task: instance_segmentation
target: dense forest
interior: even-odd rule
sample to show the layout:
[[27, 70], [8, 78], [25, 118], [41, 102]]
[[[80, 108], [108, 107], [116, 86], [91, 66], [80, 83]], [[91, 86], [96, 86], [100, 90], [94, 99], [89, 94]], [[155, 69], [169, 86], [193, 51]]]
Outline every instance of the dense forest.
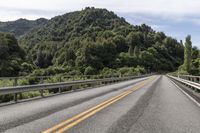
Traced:
[[18, 75], [18, 73], [21, 69], [20, 65], [24, 62], [24, 60], [25, 52], [19, 46], [17, 40], [13, 35], [4, 33], [0, 33], [0, 75], [5, 76]]
[[13, 34], [18, 38], [24, 35], [29, 32], [33, 29], [37, 27], [41, 27], [41, 26], [45, 25], [48, 20], [43, 18], [39, 18], [41, 19], [33, 20], [19, 19], [15, 21], [4, 22], [0, 22], [0, 31], [3, 32], [8, 32]]
[[[27, 24], [28, 26], [24, 28], [17, 26], [9, 27], [8, 31], [3, 30], [0, 22], [0, 32], [12, 32], [18, 39], [18, 43], [16, 38], [12, 35], [7, 33], [1, 33], [0, 36], [0, 76], [38, 75], [53, 75], [61, 73], [71, 75], [80, 75], [84, 74], [88, 75], [99, 74], [111, 74], [115, 73], [120, 74], [132, 74], [152, 72], [169, 72], [176, 71], [184, 62], [184, 46], [182, 42], [166, 35], [162, 32], [155, 32], [150, 26], [143, 24], [139, 26], [130, 24], [123, 18], [118, 17], [116, 14], [105, 9], [90, 8], [86, 8], [83, 10], [69, 13], [59, 16], [57, 16], [49, 20], [43, 19], [39, 19], [40, 21], [38, 25], [36, 21], [31, 21], [32, 24]], [[199, 71], [199, 51], [197, 48], [193, 48], [192, 59], [193, 66]], [[3, 25], [8, 25], [5, 21]]]

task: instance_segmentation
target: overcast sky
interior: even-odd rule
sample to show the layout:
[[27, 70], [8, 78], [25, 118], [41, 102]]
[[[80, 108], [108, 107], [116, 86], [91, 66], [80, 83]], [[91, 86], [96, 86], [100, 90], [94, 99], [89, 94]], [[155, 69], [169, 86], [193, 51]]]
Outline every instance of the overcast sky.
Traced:
[[187, 34], [191, 34], [192, 36], [193, 45], [200, 47], [200, 0], [0, 0], [0, 21], [6, 21], [15, 20], [21, 18], [32, 19], [36, 19], [41, 17], [48, 18], [68, 12], [82, 9], [88, 6], [92, 7], [91, 6], [99, 8], [106, 8], [116, 13], [120, 16], [125, 18], [129, 22], [132, 24], [140, 24], [145, 23], [152, 26], [152, 28], [158, 31], [164, 31], [166, 34], [178, 39], [184, 39]]

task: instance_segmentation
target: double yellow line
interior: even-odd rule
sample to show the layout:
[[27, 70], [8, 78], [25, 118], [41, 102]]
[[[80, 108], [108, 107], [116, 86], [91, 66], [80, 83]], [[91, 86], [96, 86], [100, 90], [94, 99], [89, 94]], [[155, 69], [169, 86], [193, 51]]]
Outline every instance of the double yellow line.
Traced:
[[97, 106], [91, 108], [79, 114], [74, 116], [75, 117], [70, 118], [65, 121], [61, 122], [60, 124], [56, 125], [51, 128], [47, 129], [48, 130], [41, 132], [44, 133], [61, 133], [65, 132], [69, 129], [73, 127], [81, 122], [86, 119], [95, 114], [103, 109], [116, 102], [125, 97], [131, 93], [139, 89], [145, 85], [155, 79], [153, 78], [148, 79], [150, 80], [144, 81], [133, 88], [122, 93], [118, 95], [111, 98], [112, 99], [107, 100], [102, 103], [97, 105]]

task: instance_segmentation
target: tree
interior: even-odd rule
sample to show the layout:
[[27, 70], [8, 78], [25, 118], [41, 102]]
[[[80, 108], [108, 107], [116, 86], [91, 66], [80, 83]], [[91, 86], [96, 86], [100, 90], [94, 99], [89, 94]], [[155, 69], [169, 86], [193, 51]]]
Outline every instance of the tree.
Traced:
[[199, 50], [195, 45], [192, 49], [192, 59], [197, 59], [199, 56]]
[[140, 51], [140, 50], [139, 46], [136, 45], [134, 49], [134, 57], [139, 57]]
[[[138, 65], [152, 71], [173, 71], [183, 64], [184, 58], [184, 46], [179, 43], [176, 39], [169, 37], [162, 32], [156, 32], [151, 27], [144, 24], [140, 26], [131, 25], [123, 19], [122, 19], [115, 14], [104, 9], [88, 8], [84, 10], [65, 14], [51, 19], [48, 23], [41, 27], [36, 28], [31, 32], [19, 38], [19, 43], [27, 52], [26, 58], [29, 63], [23, 65], [19, 64], [25, 73], [33, 72], [32, 67], [27, 64], [33, 65], [33, 69], [38, 69], [36, 65], [49, 71], [45, 74], [58, 74], [58, 71], [54, 71], [53, 67], [70, 67], [71, 74], [78, 74], [91, 73], [92, 69], [94, 69], [95, 74], [102, 71], [106, 67], [117, 70], [122, 67], [137, 67]], [[18, 71], [19, 67], [17, 66], [19, 61], [15, 58], [20, 52], [12, 52], [17, 49], [16, 46], [16, 39], [10, 39], [13, 37], [7, 37], [7, 39], [0, 39], [0, 67], [2, 72], [13, 72], [13, 70]], [[193, 53], [195, 59], [197, 55], [197, 51]], [[194, 64], [198, 67], [198, 59]], [[52, 66], [52, 70], [48, 68]]]
[[84, 74], [85, 75], [93, 75], [97, 72], [96, 71], [93, 67], [89, 66], [85, 69]]
[[0, 76], [17, 76], [21, 68], [21, 64], [23, 60], [24, 52], [19, 46], [17, 40], [13, 35], [5, 33], [0, 33]]
[[122, 52], [126, 52], [128, 49], [128, 47], [125, 39], [124, 36], [120, 35], [118, 35], [114, 37], [113, 40], [113, 41], [116, 46], [117, 53], [118, 51], [119, 53]]
[[130, 56], [133, 56], [134, 54], [134, 47], [131, 45], [129, 45], [129, 49], [128, 52]]
[[[129, 46], [129, 50], [128, 51], [130, 56], [131, 56], [135, 55], [133, 54], [138, 52], [137, 51], [135, 52], [133, 51], [135, 51], [134, 48], [135, 47], [139, 47], [139, 46], [141, 43], [141, 33], [137, 32], [130, 32], [128, 36], [127, 37], [127, 41]], [[136, 48], [136, 50], [139, 50], [139, 48]]]
[[37, 57], [35, 63], [38, 67], [43, 68], [45, 67], [45, 55], [44, 54], [40, 49], [37, 55]]
[[191, 68], [191, 61], [192, 47], [191, 37], [189, 34], [186, 38], [184, 52], [184, 66], [186, 71], [189, 72]]

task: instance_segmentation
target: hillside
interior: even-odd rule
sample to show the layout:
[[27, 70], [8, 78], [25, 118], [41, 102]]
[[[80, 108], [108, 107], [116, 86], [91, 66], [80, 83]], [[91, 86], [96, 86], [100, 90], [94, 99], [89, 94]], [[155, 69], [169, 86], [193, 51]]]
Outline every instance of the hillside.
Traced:
[[19, 19], [15, 21], [1, 22], [0, 23], [0, 32], [6, 32], [14, 34], [17, 37], [19, 37], [29, 32], [31, 29], [42, 26], [43, 25], [47, 22], [47, 19], [41, 18], [39, 19], [38, 19], [34, 21], [23, 19]]
[[26, 61], [39, 69], [42, 68], [45, 72], [38, 72], [39, 75], [44, 75], [55, 74], [60, 72], [70, 74], [91, 74], [104, 73], [111, 74], [120, 72], [122, 74], [133, 74], [139, 71], [145, 72], [150, 71], [154, 72], [173, 71], [177, 69], [183, 62], [183, 45], [177, 40], [167, 36], [162, 32], [156, 32], [150, 27], [144, 24], [140, 26], [135, 26], [130, 24], [123, 18], [118, 17], [116, 14], [105, 9], [87, 8], [86, 9], [69, 13], [55, 17], [49, 20], [42, 26], [34, 28], [29, 32], [19, 39], [19, 45], [27, 52]]
[[23, 58], [25, 55], [24, 51], [20, 48], [17, 42], [17, 40], [13, 35], [2, 33], [0, 33], [0, 76], [7, 76], [18, 75], [18, 73], [21, 69], [21, 65], [23, 62], [24, 58]]

